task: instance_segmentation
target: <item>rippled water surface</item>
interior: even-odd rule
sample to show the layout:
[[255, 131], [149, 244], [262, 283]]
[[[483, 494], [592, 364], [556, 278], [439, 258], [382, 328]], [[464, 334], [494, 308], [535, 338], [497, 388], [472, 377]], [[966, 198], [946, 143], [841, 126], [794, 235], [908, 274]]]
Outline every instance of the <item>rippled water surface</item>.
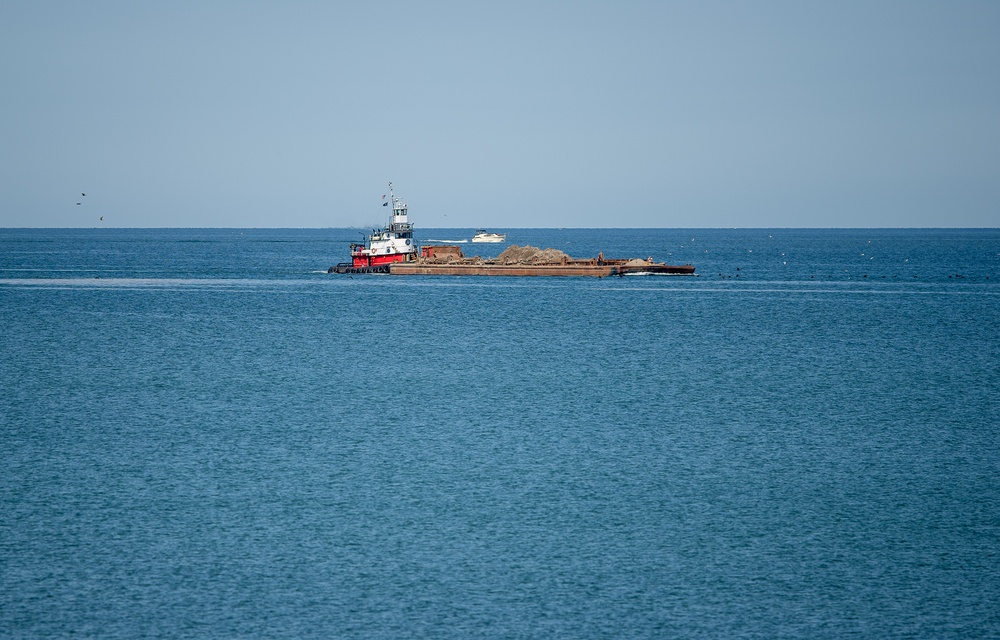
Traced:
[[[1000, 635], [1000, 230], [507, 230], [509, 242], [561, 249], [574, 256], [642, 257], [697, 266], [698, 277], [552, 278], [329, 276], [358, 230], [58, 230], [0, 229], [0, 507], [0, 635], [7, 637], [629, 637], [775, 637], [956, 638]], [[497, 255], [506, 245], [461, 245], [466, 254]], [[466, 239], [471, 230], [434, 230], [423, 238]]]

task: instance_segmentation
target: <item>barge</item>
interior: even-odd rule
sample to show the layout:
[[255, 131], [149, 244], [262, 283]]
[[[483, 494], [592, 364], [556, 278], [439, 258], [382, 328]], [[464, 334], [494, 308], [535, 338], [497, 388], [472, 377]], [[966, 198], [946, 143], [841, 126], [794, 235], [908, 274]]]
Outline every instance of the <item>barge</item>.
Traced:
[[529, 246], [511, 245], [496, 258], [466, 257], [457, 245], [432, 245], [421, 247], [419, 252], [413, 238], [413, 227], [408, 218], [407, 206], [400, 199], [394, 197], [391, 181], [389, 187], [390, 200], [382, 206], [392, 205], [392, 215], [386, 228], [373, 230], [366, 243], [351, 243], [350, 248], [351, 261], [329, 267], [328, 273], [350, 274], [429, 275], [465, 276], [579, 276], [600, 277], [634, 275], [695, 275], [695, 267], [691, 265], [670, 265], [648, 259], [605, 259], [602, 252], [597, 258], [585, 259], [573, 258], [556, 249], [540, 249]]
[[693, 265], [670, 265], [654, 262], [650, 259], [606, 259], [602, 254], [592, 259], [576, 259], [556, 249], [540, 249], [535, 247], [512, 245], [495, 258], [465, 257], [459, 246], [435, 245], [421, 248], [420, 256], [414, 261], [393, 263], [387, 272], [396, 275], [506, 276], [582, 276], [599, 277], [654, 274], [669, 275], [694, 275], [695, 269]]

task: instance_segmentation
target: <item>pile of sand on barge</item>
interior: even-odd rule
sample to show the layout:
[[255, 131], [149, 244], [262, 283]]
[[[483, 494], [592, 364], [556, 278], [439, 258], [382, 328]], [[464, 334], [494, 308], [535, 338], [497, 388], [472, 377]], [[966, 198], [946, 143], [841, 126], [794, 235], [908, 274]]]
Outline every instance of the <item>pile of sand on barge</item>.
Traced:
[[571, 263], [612, 263], [631, 268], [637, 268], [655, 264], [651, 258], [645, 259], [638, 258], [627, 260], [604, 260], [603, 254], [596, 259], [579, 259], [573, 258], [561, 250], [550, 248], [542, 249], [529, 245], [522, 246], [512, 245], [494, 259], [485, 261], [487, 263], [509, 265], [563, 265]]
[[597, 258], [577, 259], [557, 249], [541, 249], [528, 245], [524, 246], [512, 245], [495, 258], [466, 257], [457, 245], [433, 245], [422, 247], [420, 256], [414, 260], [392, 263], [388, 273], [400, 275], [464, 275], [509, 276], [605, 276], [647, 273], [682, 274], [694, 274], [694, 266], [672, 266], [654, 262], [650, 259], [605, 259], [602, 252]]
[[457, 264], [524, 265], [559, 265], [575, 261], [568, 254], [556, 249], [542, 249], [528, 245], [523, 246], [511, 245], [495, 258], [483, 258], [479, 256], [466, 257], [458, 246], [440, 245], [426, 248], [423, 253], [416, 261], [433, 264]]
[[528, 245], [523, 246], [511, 245], [490, 262], [508, 265], [517, 264], [540, 265], [564, 264], [573, 260], [569, 255], [562, 251], [552, 248], [542, 249]]

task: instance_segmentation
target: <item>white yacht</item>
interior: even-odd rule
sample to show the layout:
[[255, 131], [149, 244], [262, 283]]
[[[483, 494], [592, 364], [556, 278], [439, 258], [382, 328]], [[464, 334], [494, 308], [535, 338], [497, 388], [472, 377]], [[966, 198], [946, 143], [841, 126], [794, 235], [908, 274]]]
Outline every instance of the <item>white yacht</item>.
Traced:
[[473, 242], [494, 243], [504, 242], [507, 239], [505, 234], [492, 233], [481, 229], [477, 230], [471, 241]]

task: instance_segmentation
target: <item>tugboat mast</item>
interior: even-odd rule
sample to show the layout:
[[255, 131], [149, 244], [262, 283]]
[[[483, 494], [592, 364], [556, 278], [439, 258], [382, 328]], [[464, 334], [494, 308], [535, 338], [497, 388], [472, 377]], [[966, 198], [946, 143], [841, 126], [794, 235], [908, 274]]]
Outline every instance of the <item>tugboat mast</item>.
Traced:
[[401, 238], [412, 238], [412, 224], [408, 222], [407, 207], [405, 203], [395, 197], [392, 188], [392, 182], [389, 181], [390, 200], [392, 207], [392, 215], [389, 227], [389, 231], [400, 235]]

